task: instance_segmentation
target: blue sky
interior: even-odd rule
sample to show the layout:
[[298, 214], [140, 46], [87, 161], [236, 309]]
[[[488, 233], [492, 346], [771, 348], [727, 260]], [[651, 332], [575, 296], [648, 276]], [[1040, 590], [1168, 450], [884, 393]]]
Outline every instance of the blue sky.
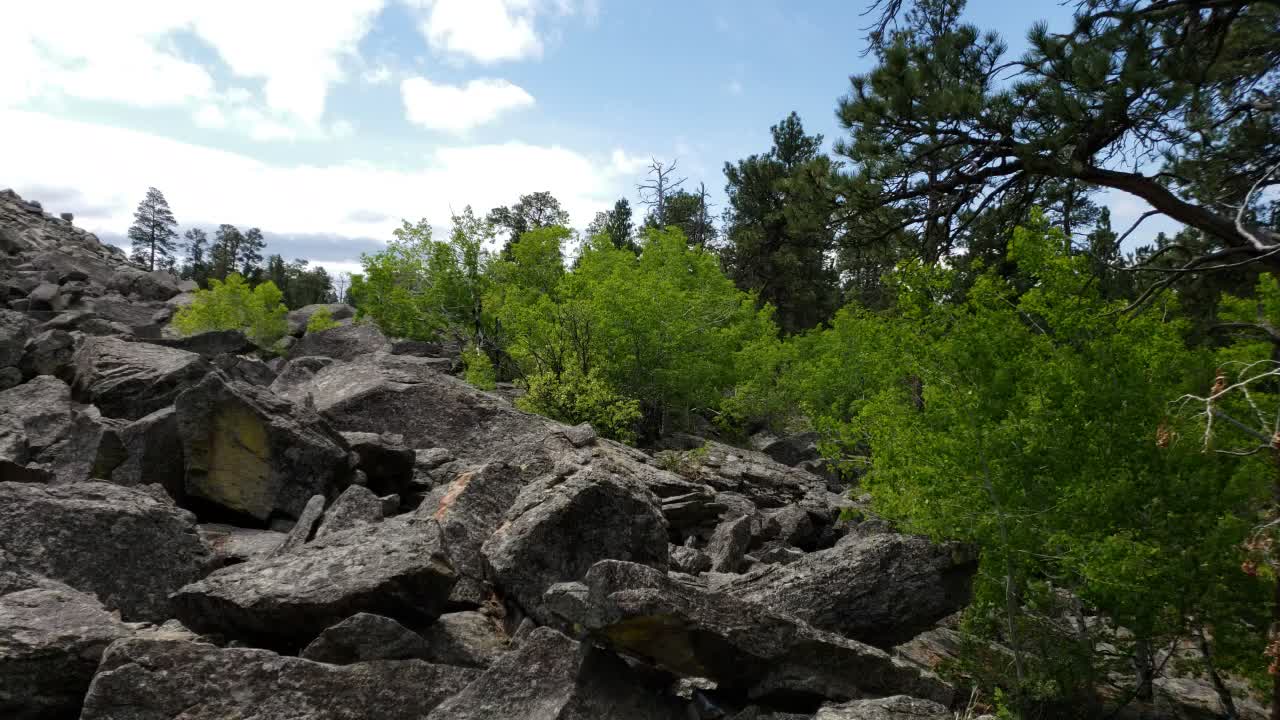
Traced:
[[[323, 262], [336, 270], [351, 269], [362, 251], [378, 247], [402, 218], [428, 217], [439, 227], [467, 203], [481, 212], [531, 191], [550, 190], [561, 199], [579, 228], [621, 195], [633, 201], [649, 157], [677, 159], [691, 186], [704, 180], [719, 205], [723, 192], [722, 164], [768, 148], [768, 127], [793, 110], [830, 141], [840, 134], [833, 112], [851, 73], [865, 72], [863, 3], [702, 0], [645, 3], [602, 0], [225, 0], [219, 3], [134, 0], [124, 3], [42, 1], [7, 9], [0, 40], [0, 154], [0, 182], [55, 211], [76, 212], [78, 223], [112, 241], [121, 236], [148, 184], [163, 190], [183, 225], [231, 224], [262, 227], [272, 251]], [[1064, 28], [1070, 11], [1055, 2], [1009, 2], [973, 1], [965, 19], [1000, 33], [1017, 53], [1029, 26], [1039, 19]], [[1118, 226], [1146, 209], [1138, 201], [1109, 196]]]

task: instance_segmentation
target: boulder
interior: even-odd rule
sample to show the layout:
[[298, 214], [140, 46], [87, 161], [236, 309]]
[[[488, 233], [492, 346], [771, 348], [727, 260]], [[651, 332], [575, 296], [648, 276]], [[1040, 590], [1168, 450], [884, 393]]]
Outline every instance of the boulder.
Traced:
[[181, 502], [185, 499], [185, 469], [183, 443], [179, 434], [174, 407], [165, 407], [135, 421], [110, 425], [104, 431], [94, 468], [95, 477], [120, 485], [133, 487], [148, 484], [160, 484], [174, 501]]
[[16, 311], [0, 308], [0, 368], [19, 366], [24, 354], [27, 342], [33, 333], [34, 323], [25, 315]]
[[518, 470], [499, 463], [492, 463], [459, 473], [452, 481], [435, 489], [415, 510], [416, 516], [439, 524], [452, 565], [460, 575], [473, 581], [480, 582], [486, 580], [486, 567], [482, 549], [515, 501], [523, 486]]
[[8, 389], [17, 385], [23, 381], [23, 375], [20, 369], [16, 367], [9, 366], [0, 368], [0, 390]]
[[337, 362], [330, 358], [318, 357], [299, 357], [292, 360], [285, 361], [277, 358], [285, 363], [277, 371], [277, 375], [270, 385], [270, 389], [279, 396], [293, 402], [303, 404], [307, 402], [310, 395], [309, 384], [313, 377], [322, 369]]
[[210, 359], [226, 353], [235, 355], [253, 352], [257, 347], [248, 340], [242, 331], [233, 329], [209, 331], [176, 338], [149, 338], [147, 342], [195, 353]]
[[663, 696], [659, 690], [645, 686], [623, 661], [610, 653], [575, 641], [549, 628], [535, 629], [518, 649], [503, 655], [478, 679], [461, 692], [445, 701], [431, 713], [428, 720], [493, 720], [499, 718], [526, 718], [530, 720], [679, 720], [685, 716], [673, 698]]
[[89, 337], [75, 354], [73, 391], [85, 402], [95, 404], [106, 416], [136, 420], [173, 403], [178, 394], [199, 381], [208, 370], [208, 363], [197, 354], [142, 342], [131, 342], [113, 337]]
[[720, 524], [714, 532], [706, 548], [706, 552], [711, 562], [711, 571], [722, 573], [739, 573], [745, 564], [744, 558], [752, 540], [752, 526], [754, 518], [750, 515], [744, 515]]
[[162, 621], [170, 617], [167, 595], [204, 574], [210, 553], [196, 534], [194, 516], [143, 491], [94, 481], [53, 486], [0, 482], [0, 547], [6, 552], [0, 564], [59, 581], [81, 591], [95, 595], [109, 610], [120, 610], [125, 620]]
[[242, 528], [230, 525], [214, 523], [199, 524], [197, 530], [202, 540], [210, 549], [212, 556], [212, 567], [217, 568], [268, 557], [277, 551], [286, 537], [284, 533], [252, 528]]
[[721, 586], [721, 590], [738, 598], [783, 612], [823, 629], [887, 649], [932, 627], [936, 621], [966, 605], [977, 558], [958, 546], [937, 545], [921, 537], [886, 533], [862, 537], [850, 535], [831, 549], [811, 553], [793, 563], [762, 568]]
[[329, 496], [345, 486], [351, 476], [346, 442], [311, 410], [279, 398], [265, 388], [213, 374], [180, 395], [175, 403], [178, 431], [183, 443], [186, 468], [185, 489], [188, 497], [265, 522], [273, 513], [298, 518], [308, 500], [316, 494]]
[[520, 493], [499, 527], [482, 547], [494, 580], [526, 613], [545, 624], [550, 618], [543, 608], [543, 593], [554, 583], [579, 579], [600, 560], [621, 560], [651, 566], [665, 572], [668, 565], [666, 525], [656, 498], [642, 485], [623, 474], [612, 472], [602, 463], [594, 463], [567, 476], [555, 471], [529, 484]]
[[17, 720], [76, 716], [103, 652], [110, 643], [131, 634], [131, 628], [109, 612], [92, 596], [64, 587], [26, 590], [0, 596], [0, 716]]
[[51, 310], [57, 310], [62, 309], [53, 307], [58, 300], [60, 287], [57, 284], [46, 282], [40, 284], [29, 292], [27, 296], [29, 303], [29, 309], [34, 311]]
[[24, 376], [31, 377], [38, 375], [69, 376], [71, 367], [76, 350], [76, 336], [64, 330], [52, 329], [44, 331], [27, 341], [20, 366]]
[[164, 301], [182, 292], [179, 287], [180, 281], [173, 273], [163, 270], [156, 270], [150, 272], [118, 273], [111, 283], [112, 287], [127, 295], [132, 295], [141, 300]]
[[293, 552], [223, 568], [173, 594], [172, 602], [178, 618], [197, 631], [217, 633], [261, 646], [297, 650], [327, 628], [360, 611], [383, 615], [412, 626], [428, 624], [441, 614], [456, 578], [444, 552], [437, 526], [407, 517], [392, 519], [368, 528], [359, 528], [312, 541]]
[[49, 376], [38, 376], [27, 382], [0, 392], [0, 480], [30, 479], [40, 477], [59, 482], [70, 482], [88, 479], [95, 464], [104, 430], [102, 419], [94, 407], [81, 408], [72, 402], [70, 388], [62, 381]]
[[231, 379], [245, 382], [263, 387], [270, 387], [276, 378], [276, 374], [267, 363], [258, 358], [247, 355], [236, 355], [228, 353], [216, 356], [213, 360], [213, 365]]
[[314, 537], [317, 529], [324, 515], [325, 499], [324, 495], [315, 495], [310, 498], [295, 523], [288, 531], [282, 543], [273, 554], [284, 554], [293, 552], [304, 545]]
[[760, 448], [762, 452], [777, 462], [787, 466], [796, 467], [806, 462], [820, 459], [821, 455], [816, 447], [820, 438], [817, 432], [806, 432], [780, 438], [767, 443]]
[[358, 457], [357, 468], [366, 474], [369, 488], [378, 495], [397, 494], [404, 492], [414, 479], [415, 451], [404, 444], [403, 436], [396, 434], [380, 434], [360, 432], [343, 432], [343, 437]]
[[350, 485], [325, 513], [315, 536], [318, 539], [340, 532], [366, 525], [371, 525], [382, 521], [383, 517], [382, 501], [366, 487], [358, 485]]
[[873, 695], [904, 693], [948, 703], [952, 700], [952, 689], [937, 678], [874, 647], [813, 628], [807, 624], [754, 603], [745, 602], [726, 593], [711, 593], [701, 586], [676, 580], [657, 570], [632, 563], [605, 560], [592, 568], [582, 582], [559, 584], [547, 592], [546, 603], [558, 617], [582, 627], [595, 640], [634, 657], [646, 659], [679, 674], [714, 680], [722, 691], [754, 699], [793, 698], [848, 700]]
[[364, 322], [331, 328], [322, 332], [309, 333], [300, 338], [289, 350], [287, 357], [291, 359], [306, 356], [320, 356], [342, 361], [351, 361], [376, 352], [386, 352], [390, 350], [390, 343], [374, 324]]
[[334, 321], [349, 319], [355, 317], [355, 309], [344, 303], [331, 303], [327, 304], [312, 304], [290, 311], [287, 316], [288, 329], [289, 335], [300, 336], [304, 334], [307, 325], [313, 315], [321, 309], [327, 309]]
[[368, 662], [340, 666], [281, 656], [263, 649], [221, 648], [196, 642], [137, 638], [118, 641], [108, 648], [85, 698], [81, 720], [194, 720], [199, 719], [274, 720], [289, 719], [326, 720], [351, 720], [356, 717], [395, 720], [423, 719], [439, 702], [465, 688], [478, 674], [473, 669], [434, 665], [417, 660]]
[[[299, 657], [318, 662], [340, 665], [377, 660], [430, 659], [426, 642], [421, 636], [394, 620], [380, 615], [362, 612], [356, 614], [325, 630], [300, 653]], [[461, 663], [441, 663], [452, 665], [461, 665]]]
[[901, 695], [895, 695], [883, 698], [858, 700], [836, 704], [823, 704], [813, 720], [952, 720], [953, 716], [948, 708], [934, 701]]
[[711, 557], [701, 550], [688, 546], [681, 546], [669, 545], [670, 566], [673, 571], [694, 575], [711, 571], [713, 563]]
[[498, 621], [479, 612], [465, 611], [442, 615], [437, 621], [423, 630], [421, 636], [425, 640], [426, 650], [422, 658], [435, 663], [472, 667], [488, 667], [510, 648], [510, 641]]

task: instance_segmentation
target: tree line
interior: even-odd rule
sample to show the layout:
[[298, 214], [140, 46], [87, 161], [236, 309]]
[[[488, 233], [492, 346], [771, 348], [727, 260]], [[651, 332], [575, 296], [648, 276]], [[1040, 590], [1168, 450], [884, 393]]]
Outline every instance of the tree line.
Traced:
[[[689, 192], [675, 164], [655, 161], [637, 190], [645, 215], [637, 219], [627, 197], [593, 218], [573, 257], [568, 215], [549, 192], [532, 193], [482, 215], [463, 209], [446, 239], [433, 238], [430, 222], [404, 223], [385, 250], [367, 255], [350, 291], [359, 313], [397, 336], [455, 339], [466, 348], [467, 378], [480, 385], [513, 380], [528, 389], [520, 404], [566, 422], [590, 422], [606, 435], [642, 445], [678, 428], [739, 439], [758, 431], [815, 430], [824, 456], [888, 518], [906, 530], [971, 543], [982, 551], [974, 601], [961, 617], [961, 661], [942, 670], [1006, 717], [1093, 717], [1155, 694], [1156, 680], [1176, 667], [1209, 681], [1226, 716], [1251, 692], [1280, 712], [1280, 507], [1280, 282], [1273, 273], [1280, 262], [1280, 124], [1275, 113], [1280, 77], [1280, 8], [1266, 1], [1078, 0], [1068, 28], [1031, 27], [1027, 52], [1012, 58], [1000, 38], [963, 21], [963, 0], [883, 0], [874, 5], [866, 46], [876, 62], [834, 105], [844, 133], [829, 148], [792, 112], [771, 128], [771, 147], [724, 166], [726, 206], [714, 216], [703, 187]], [[1127, 227], [1113, 227], [1101, 192], [1124, 193], [1152, 208]], [[1182, 225], [1177, 234], [1140, 237], [1144, 222], [1160, 215]]]
[[240, 275], [250, 289], [268, 281], [281, 291], [283, 303], [291, 309], [310, 304], [336, 302], [338, 298], [330, 274], [321, 266], [310, 267], [306, 258], [286, 262], [280, 254], [264, 255], [267, 244], [262, 231], [255, 227], [242, 231], [232, 224], [221, 224], [215, 231], [212, 240], [204, 229], [197, 227], [188, 228], [179, 240], [177, 221], [162, 192], [152, 186], [134, 212], [134, 222], [126, 233], [132, 244], [131, 260], [150, 271], [167, 270], [184, 279], [193, 280], [202, 288], [208, 288], [211, 280], [225, 281], [232, 275]]

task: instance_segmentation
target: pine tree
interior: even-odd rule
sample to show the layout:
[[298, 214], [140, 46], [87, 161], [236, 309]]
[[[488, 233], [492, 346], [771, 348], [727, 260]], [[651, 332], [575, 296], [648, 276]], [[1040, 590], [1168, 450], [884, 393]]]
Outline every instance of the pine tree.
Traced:
[[244, 241], [244, 236], [235, 226], [225, 223], [220, 225], [216, 233], [210, 253], [212, 262], [211, 277], [224, 281], [228, 275], [238, 271], [242, 255], [241, 247]]
[[183, 249], [186, 255], [186, 260], [181, 269], [181, 276], [185, 279], [193, 280], [203, 286], [207, 281], [209, 273], [208, 261], [206, 256], [208, 251], [208, 240], [207, 233], [201, 228], [190, 228], [184, 235]]
[[152, 271], [157, 270], [158, 264], [164, 267], [164, 260], [172, 255], [177, 234], [175, 229], [177, 222], [164, 196], [158, 189], [150, 187], [144, 198], [139, 204], [134, 214], [134, 222], [128, 231], [128, 236], [132, 243], [132, 259]]
[[508, 233], [508, 238], [502, 252], [504, 258], [512, 259], [512, 246], [525, 233], [538, 228], [554, 226], [568, 226], [570, 219], [568, 212], [563, 209], [557, 199], [549, 191], [541, 191], [521, 196], [515, 205], [495, 208], [488, 213], [486, 221], [495, 227], [506, 229]]
[[638, 248], [633, 237], [632, 212], [631, 206], [626, 198], [619, 198], [611, 210], [599, 212], [587, 229], [587, 237], [608, 236], [615, 247], [631, 249], [638, 252]]
[[253, 227], [244, 233], [239, 249], [238, 262], [241, 274], [253, 284], [259, 280], [262, 272], [261, 264], [263, 259], [262, 253], [265, 248], [265, 241], [260, 228]]

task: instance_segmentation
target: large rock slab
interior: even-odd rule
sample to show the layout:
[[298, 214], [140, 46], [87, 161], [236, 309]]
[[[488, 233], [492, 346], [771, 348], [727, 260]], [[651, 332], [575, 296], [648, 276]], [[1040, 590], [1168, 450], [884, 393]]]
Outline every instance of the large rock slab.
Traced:
[[126, 487], [154, 484], [162, 486], [172, 499], [180, 503], [185, 497], [185, 468], [183, 444], [179, 434], [174, 407], [165, 407], [133, 422], [122, 422], [105, 427], [94, 467], [94, 476]]
[[887, 649], [899, 644], [932, 627], [935, 622], [966, 605], [977, 558], [971, 552], [954, 545], [937, 545], [921, 537], [887, 533], [864, 536], [848, 536], [833, 548], [808, 554], [794, 563], [764, 567], [719, 587], [721, 591], [804, 620], [814, 626]]
[[289, 350], [288, 355], [290, 359], [306, 356], [328, 357], [336, 360], [347, 361], [355, 360], [376, 352], [388, 352], [391, 347], [390, 342], [373, 323], [362, 323], [344, 325], [319, 332], [309, 333], [299, 339]]
[[876, 648], [823, 631], [767, 608], [671, 578], [655, 569], [625, 562], [603, 561], [592, 568], [581, 583], [559, 584], [547, 593], [547, 604], [558, 616], [585, 629], [591, 637], [629, 655], [646, 659], [681, 675], [714, 679], [722, 690], [755, 699], [798, 698], [845, 700], [877, 695], [904, 693], [950, 703], [953, 690], [935, 677]]
[[254, 344], [248, 340], [242, 331], [233, 329], [210, 331], [174, 338], [153, 338], [145, 341], [151, 343], [196, 353], [210, 359], [223, 354], [239, 354], [252, 352], [255, 348]]
[[98, 407], [105, 416], [136, 420], [173, 403], [179, 393], [198, 382], [208, 371], [208, 363], [199, 354], [142, 342], [131, 342], [113, 337], [90, 337], [85, 340], [74, 357], [74, 390], [79, 398]]
[[104, 430], [101, 416], [95, 408], [79, 406], [72, 401], [70, 388], [61, 380], [48, 376], [38, 376], [23, 384], [0, 392], [0, 480], [27, 480], [42, 479], [61, 482], [71, 482], [88, 478], [96, 462]]
[[611, 470], [603, 462], [576, 469], [566, 477], [555, 471], [524, 487], [503, 521], [482, 547], [494, 581], [526, 612], [544, 624], [551, 618], [543, 607], [543, 593], [554, 583], [579, 579], [601, 559], [623, 560], [666, 570], [668, 565], [667, 527], [657, 500], [641, 483]]
[[422, 658], [437, 663], [474, 667], [486, 667], [490, 665], [509, 649], [510, 640], [497, 620], [475, 611], [443, 614], [437, 621], [422, 631], [421, 636], [426, 644], [426, 650]]
[[[377, 660], [429, 659], [426, 641], [419, 635], [391, 618], [369, 613], [358, 613], [325, 630], [298, 655], [302, 658], [319, 662], [342, 665]], [[443, 663], [454, 665], [461, 663]]]
[[499, 718], [519, 718], [527, 720], [679, 720], [685, 717], [677, 702], [640, 682], [624, 662], [612, 654], [575, 641], [549, 628], [538, 628], [515, 650], [498, 659], [480, 678], [460, 693], [442, 703], [429, 716], [430, 720], [493, 720]]
[[501, 463], [492, 463], [459, 473], [452, 481], [435, 489], [419, 506], [414, 514], [439, 522], [453, 567], [464, 577], [476, 582], [486, 581], [486, 568], [482, 547], [497, 528], [523, 488], [523, 481], [518, 470]]
[[350, 473], [349, 452], [344, 440], [308, 408], [281, 399], [262, 387], [212, 374], [179, 396], [175, 405], [178, 428], [184, 451], [186, 468], [185, 489], [188, 496], [264, 522], [275, 513], [297, 518], [312, 495], [332, 495], [347, 484]]
[[258, 649], [230, 648], [173, 640], [126, 639], [109, 646], [85, 698], [81, 720], [328, 720], [378, 719], [383, 720], [421, 720], [443, 700], [465, 688], [478, 675], [476, 670], [431, 664], [417, 660], [368, 662], [342, 666], [319, 663]]
[[952, 720], [953, 716], [947, 707], [933, 701], [901, 695], [896, 695], [885, 698], [858, 700], [837, 704], [827, 704], [820, 708], [813, 720]]
[[328, 311], [332, 320], [336, 321], [349, 319], [355, 317], [355, 309], [344, 303], [322, 303], [307, 305], [289, 312], [287, 316], [288, 330], [290, 335], [299, 336], [303, 335], [312, 316], [323, 308]]
[[172, 598], [176, 616], [193, 629], [247, 641], [260, 646], [296, 650], [333, 625], [361, 611], [386, 616], [411, 626], [428, 624], [441, 614], [456, 578], [444, 552], [437, 525], [405, 516], [315, 540], [290, 553], [229, 566], [181, 589]]
[[194, 516], [141, 490], [93, 481], [54, 486], [0, 482], [0, 563], [64, 583], [76, 589], [96, 596], [110, 610], [120, 610], [125, 620], [163, 621], [171, 617], [167, 595], [203, 575], [210, 554], [198, 536]]
[[65, 587], [50, 589], [31, 589], [0, 596], [0, 717], [18, 720], [76, 716], [103, 653], [109, 643], [132, 634], [132, 629], [102, 607], [96, 598]]

